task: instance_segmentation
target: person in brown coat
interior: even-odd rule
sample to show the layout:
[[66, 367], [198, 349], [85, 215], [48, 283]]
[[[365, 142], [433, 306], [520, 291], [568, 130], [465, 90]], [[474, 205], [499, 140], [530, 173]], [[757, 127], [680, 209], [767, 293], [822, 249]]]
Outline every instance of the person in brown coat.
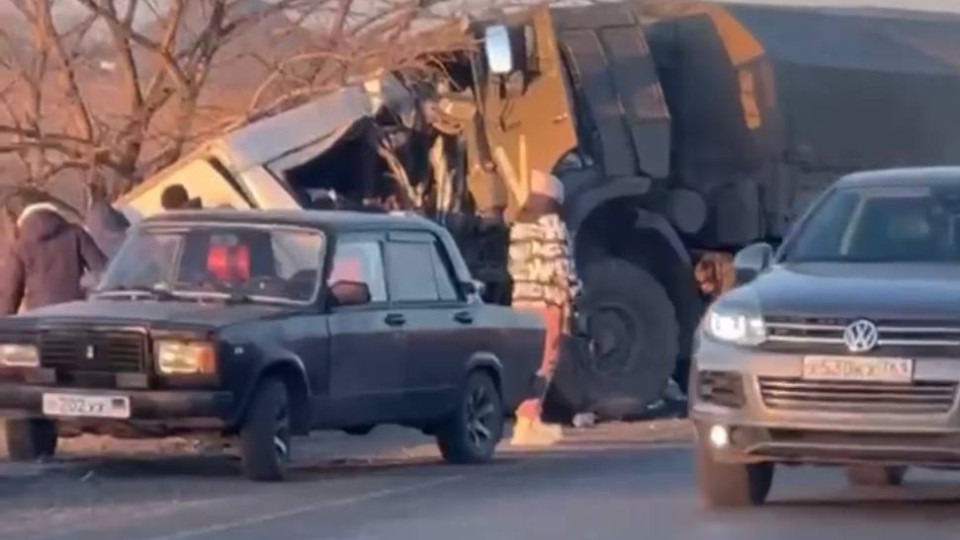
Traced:
[[106, 267], [106, 258], [90, 235], [81, 227], [69, 222], [55, 205], [47, 202], [28, 204], [18, 213], [15, 224], [15, 235], [9, 254], [0, 270], [0, 315], [15, 315], [23, 304], [24, 310], [84, 299], [81, 280], [85, 272], [99, 273]]

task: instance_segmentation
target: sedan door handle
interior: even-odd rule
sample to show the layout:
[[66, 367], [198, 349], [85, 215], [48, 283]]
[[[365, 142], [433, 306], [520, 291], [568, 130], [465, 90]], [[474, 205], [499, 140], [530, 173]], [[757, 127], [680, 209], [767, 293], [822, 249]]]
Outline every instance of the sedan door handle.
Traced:
[[462, 324], [470, 324], [474, 321], [472, 314], [466, 311], [457, 312], [453, 317], [454, 320]]
[[386, 315], [384, 321], [387, 325], [392, 326], [401, 326], [405, 324], [406, 320], [404, 315], [399, 313], [391, 313]]

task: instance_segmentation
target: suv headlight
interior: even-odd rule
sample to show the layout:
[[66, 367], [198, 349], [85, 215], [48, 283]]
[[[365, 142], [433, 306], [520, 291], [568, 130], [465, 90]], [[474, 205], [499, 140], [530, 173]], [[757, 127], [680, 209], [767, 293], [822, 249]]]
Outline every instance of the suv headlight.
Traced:
[[157, 340], [155, 347], [157, 363], [157, 370], [160, 374], [171, 375], [213, 374], [216, 370], [215, 351], [213, 344], [205, 342], [198, 342], [167, 340]]
[[767, 336], [764, 321], [758, 310], [747, 309], [730, 306], [717, 305], [710, 308], [703, 323], [704, 332], [710, 337], [716, 340], [741, 345], [758, 345], [763, 343]]
[[40, 363], [38, 350], [36, 346], [24, 344], [0, 344], [0, 366], [9, 367], [39, 367]]

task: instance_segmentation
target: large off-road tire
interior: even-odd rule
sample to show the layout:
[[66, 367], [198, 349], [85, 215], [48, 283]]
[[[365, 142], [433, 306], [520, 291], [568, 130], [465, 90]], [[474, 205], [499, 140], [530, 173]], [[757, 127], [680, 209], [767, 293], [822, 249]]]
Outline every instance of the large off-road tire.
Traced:
[[610, 258], [588, 265], [583, 272], [585, 291], [578, 308], [587, 318], [586, 326], [590, 345], [581, 357], [581, 369], [575, 371], [588, 409], [593, 411], [603, 418], [618, 419], [644, 413], [644, 407], [660, 398], [668, 380], [674, 373], [678, 355], [679, 333], [675, 309], [664, 287], [643, 268], [623, 260]]
[[43, 419], [12, 419], [6, 421], [6, 445], [9, 458], [13, 461], [32, 461], [42, 458], [53, 457], [56, 451], [58, 440], [57, 426], [54, 421]]
[[868, 487], [899, 486], [902, 484], [906, 471], [906, 467], [875, 466], [863, 465], [856, 465], [847, 468], [847, 477], [848, 481], [851, 485]]
[[287, 389], [283, 382], [276, 378], [267, 378], [261, 382], [248, 408], [245, 422], [240, 431], [240, 445], [244, 474], [252, 481], [279, 481], [285, 478], [290, 459], [291, 441], [291, 416], [289, 407], [290, 401]]
[[695, 449], [697, 482], [702, 502], [708, 508], [729, 508], [759, 506], [765, 502], [772, 486], [775, 468], [772, 463], [746, 464], [728, 464], [715, 461], [711, 455], [706, 443], [698, 438]]
[[492, 458], [503, 434], [504, 424], [504, 414], [501, 395], [492, 378], [485, 372], [475, 371], [468, 378], [464, 385], [455, 410], [436, 430], [437, 442], [442, 455], [447, 462], [458, 464], [474, 464], [487, 462]]

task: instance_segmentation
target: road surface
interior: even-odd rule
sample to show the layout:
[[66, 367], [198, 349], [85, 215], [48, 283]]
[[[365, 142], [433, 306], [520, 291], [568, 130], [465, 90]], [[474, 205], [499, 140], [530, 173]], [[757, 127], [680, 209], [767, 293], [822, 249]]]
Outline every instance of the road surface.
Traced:
[[702, 511], [694, 491], [689, 447], [682, 437], [656, 437], [648, 426], [635, 424], [596, 428], [575, 433], [560, 448], [535, 452], [506, 449], [492, 465], [461, 468], [439, 464], [434, 450], [421, 438], [394, 450], [378, 450], [364, 459], [341, 461], [320, 454], [302, 459], [291, 482], [280, 485], [251, 484], [237, 477], [235, 463], [221, 457], [114, 458], [106, 461], [69, 458], [63, 462], [39, 466], [0, 465], [0, 536], [7, 538], [136, 539], [227, 538], [231, 539], [434, 540], [737, 539], [821, 540], [956, 539], [960, 533], [960, 476], [934, 472], [911, 472], [905, 488], [855, 489], [847, 487], [839, 470], [789, 469], [778, 471], [772, 504], [760, 509], [721, 513]]

